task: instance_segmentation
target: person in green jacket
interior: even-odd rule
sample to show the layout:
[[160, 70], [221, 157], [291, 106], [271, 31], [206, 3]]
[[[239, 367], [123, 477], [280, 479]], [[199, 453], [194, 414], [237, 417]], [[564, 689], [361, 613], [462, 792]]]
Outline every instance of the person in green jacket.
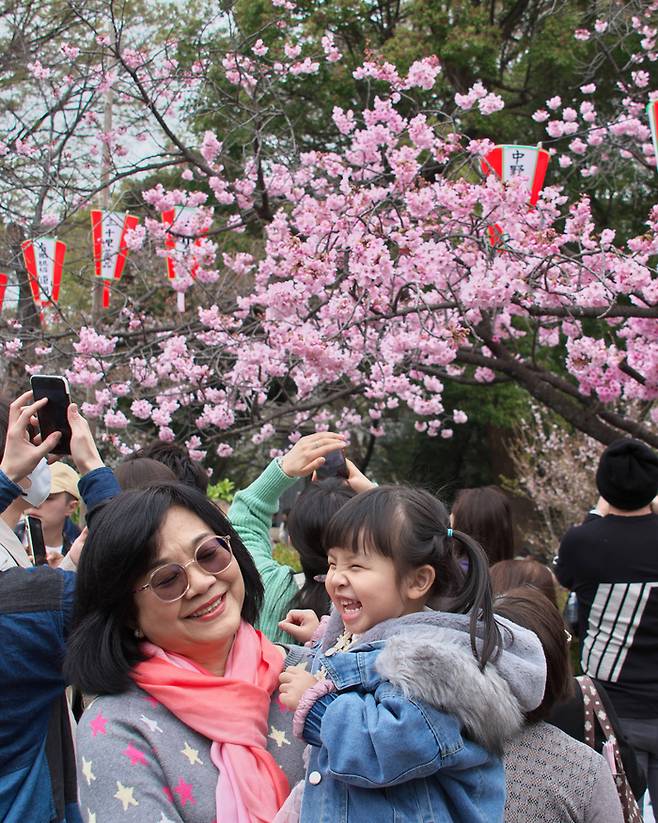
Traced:
[[[280, 495], [300, 478], [309, 476], [324, 463], [325, 456], [332, 451], [346, 448], [346, 441], [341, 435], [330, 432], [319, 432], [301, 438], [284, 456], [274, 459], [255, 481], [245, 489], [237, 493], [227, 516], [252, 556], [263, 583], [265, 594], [262, 608], [255, 626], [274, 642], [290, 643], [290, 636], [279, 628], [279, 624], [287, 615], [291, 602], [299, 590], [294, 578], [294, 572], [292, 568], [275, 560], [272, 554], [272, 542], [270, 536], [272, 518], [278, 509]], [[357, 493], [373, 486], [351, 462], [347, 461], [350, 473], [347, 481]]]

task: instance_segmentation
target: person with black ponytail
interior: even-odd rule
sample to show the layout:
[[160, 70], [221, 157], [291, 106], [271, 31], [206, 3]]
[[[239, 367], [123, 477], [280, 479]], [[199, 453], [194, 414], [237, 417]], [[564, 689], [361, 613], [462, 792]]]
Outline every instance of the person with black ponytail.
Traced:
[[[486, 556], [480, 546], [464, 533], [450, 529], [446, 507], [426, 491], [387, 485], [355, 496], [331, 518], [323, 538], [328, 554], [327, 592], [335, 608], [322, 626], [309, 610], [288, 630], [299, 642], [315, 635], [305, 667], [290, 667], [280, 675], [280, 701], [294, 712], [295, 733], [311, 746], [307, 772], [275, 820], [280, 821], [363, 823], [375, 820], [431, 820], [493, 823], [504, 820], [505, 780], [501, 756], [504, 744], [520, 730], [524, 714], [542, 702], [546, 672], [542, 647], [535, 635], [503, 619], [494, 620]], [[459, 560], [469, 559], [466, 572]]]

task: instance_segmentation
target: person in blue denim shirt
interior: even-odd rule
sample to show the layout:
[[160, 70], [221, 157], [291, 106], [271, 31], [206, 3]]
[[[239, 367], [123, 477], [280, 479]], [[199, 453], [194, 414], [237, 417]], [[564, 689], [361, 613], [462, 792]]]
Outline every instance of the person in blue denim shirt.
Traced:
[[[543, 650], [535, 635], [505, 620], [494, 621], [486, 556], [477, 543], [463, 533], [449, 529], [447, 509], [428, 492], [400, 487], [381, 487], [354, 497], [331, 519], [326, 533], [329, 567], [326, 584], [334, 609], [310, 655], [310, 671], [296, 665], [281, 674], [281, 701], [294, 712], [295, 732], [311, 745], [305, 781], [297, 786], [275, 820], [308, 823], [347, 823], [423, 821], [438, 823], [496, 823], [504, 819], [505, 781], [501, 755], [505, 742], [520, 730], [524, 713], [542, 702], [546, 672]], [[292, 611], [282, 625], [300, 641], [318, 624], [307, 611]], [[469, 568], [463, 572], [459, 560], [466, 556]]]
[[[59, 569], [28, 566], [27, 559], [7, 552], [0, 573], [0, 631], [2, 638], [0, 657], [0, 802], [0, 820], [7, 823], [81, 823], [77, 799], [77, 787], [70, 722], [64, 692], [65, 687], [62, 665], [72, 615], [75, 580], [74, 570], [82, 545], [81, 541], [73, 545]], [[27, 427], [36, 421], [32, 416], [47, 400], [33, 402], [29, 391], [9, 406], [8, 424], [0, 469], [0, 511], [4, 511], [24, 491], [19, 484], [50, 451], [59, 439], [57, 432], [38, 445], [30, 441]], [[80, 491], [88, 509], [88, 522], [93, 519], [96, 507], [119, 490], [111, 470], [103, 466], [86, 421], [80, 416], [74, 404], [69, 409], [72, 456], [81, 474]]]

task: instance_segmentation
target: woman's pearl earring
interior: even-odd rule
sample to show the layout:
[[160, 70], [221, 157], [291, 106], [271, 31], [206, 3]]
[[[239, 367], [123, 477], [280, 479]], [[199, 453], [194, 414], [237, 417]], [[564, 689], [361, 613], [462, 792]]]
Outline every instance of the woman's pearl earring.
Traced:
[[134, 630], [134, 634], [135, 638], [140, 639], [144, 638], [144, 634], [141, 629], [137, 628]]

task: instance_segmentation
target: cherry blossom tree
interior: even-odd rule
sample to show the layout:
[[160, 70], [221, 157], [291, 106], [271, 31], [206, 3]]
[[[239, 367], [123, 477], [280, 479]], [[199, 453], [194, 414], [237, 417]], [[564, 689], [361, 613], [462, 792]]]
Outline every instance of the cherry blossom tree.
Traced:
[[[293, 440], [310, 428], [333, 427], [382, 437], [389, 419], [411, 412], [420, 431], [447, 438], [467, 417], [460, 409], [443, 407], [446, 382], [489, 384], [511, 380], [576, 429], [603, 443], [629, 433], [658, 447], [658, 282], [656, 274], [658, 207], [645, 200], [644, 232], [637, 237], [597, 221], [589, 185], [621, 177], [631, 196], [652, 190], [656, 157], [643, 107], [654, 98], [658, 3], [611, 3], [605, 16], [574, 32], [573, 43], [594, 42], [569, 100], [550, 95], [534, 114], [553, 156], [548, 183], [535, 207], [529, 206], [528, 181], [522, 174], [508, 184], [482, 172], [482, 161], [498, 137], [485, 124], [506, 106], [504, 89], [492, 90], [479, 81], [447, 97], [440, 55], [426, 55], [402, 70], [374, 53], [351, 73], [362, 90], [360, 107], [335, 106], [322, 149], [300, 151], [290, 114], [298, 86], [342, 61], [340, 37], [330, 31], [314, 39], [301, 25], [293, 0], [275, 0], [267, 27], [245, 33], [230, 12], [204, 17], [185, 44], [177, 39], [180, 20], [165, 29], [145, 15], [133, 26], [115, 3], [68, 3], [62, 31], [27, 47], [21, 98], [4, 110], [0, 165], [4, 227], [4, 264], [27, 282], [17, 238], [55, 232], [69, 239], [68, 271], [73, 297], [38, 313], [3, 314], [0, 331], [8, 379], [21, 382], [27, 373], [65, 370], [87, 413], [120, 451], [130, 448], [145, 433], [185, 441], [195, 457], [228, 456], [243, 437], [278, 450], [283, 431]], [[93, 279], [87, 210], [98, 203], [132, 209], [144, 219], [128, 236], [127, 274], [112, 286], [112, 307], [104, 313], [84, 296]], [[592, 102], [600, 56], [612, 51], [618, 81], [602, 112]], [[169, 230], [161, 213], [186, 208]], [[19, 79], [15, 65], [3, 65], [4, 83]], [[194, 130], [209, 119], [223, 123], [223, 130]], [[168, 284], [164, 260], [169, 256], [177, 276]], [[573, 196], [573, 175], [582, 181], [582, 191]], [[184, 312], [174, 294], [186, 294]], [[204, 109], [210, 98], [220, 109]]]
[[595, 440], [579, 432], [567, 432], [558, 419], [544, 408], [532, 402], [529, 420], [515, 431], [509, 451], [514, 471], [514, 478], [506, 478], [504, 484], [509, 491], [527, 498], [531, 503], [536, 514], [536, 520], [522, 520], [518, 523], [525, 543], [535, 552], [551, 560], [555, 556], [562, 537], [569, 528], [582, 522], [585, 513], [595, 505], [598, 496], [593, 469], [597, 464], [602, 448]]

